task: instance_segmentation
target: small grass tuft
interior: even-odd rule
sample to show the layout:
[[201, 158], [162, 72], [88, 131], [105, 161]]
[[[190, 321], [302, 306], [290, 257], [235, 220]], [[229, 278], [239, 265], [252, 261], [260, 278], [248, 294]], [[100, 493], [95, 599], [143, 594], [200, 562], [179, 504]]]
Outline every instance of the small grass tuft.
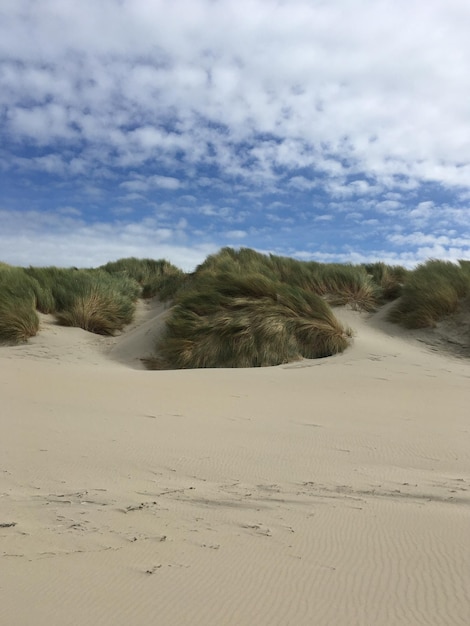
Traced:
[[39, 319], [35, 309], [35, 296], [32, 281], [21, 268], [6, 267], [2, 265], [0, 269], [0, 343], [18, 344], [37, 334], [39, 327]]
[[141, 259], [130, 257], [108, 263], [100, 268], [114, 276], [117, 275], [128, 277], [136, 281], [141, 287], [141, 297], [148, 299], [157, 296], [163, 301], [172, 297], [180, 287], [184, 281], [185, 275], [180, 269], [165, 260]]
[[376, 262], [376, 263], [364, 265], [365, 270], [372, 278], [375, 284], [381, 288], [383, 301], [391, 301], [400, 297], [403, 285], [409, 272], [403, 266], [391, 266], [381, 262]]
[[402, 289], [402, 295], [389, 314], [389, 320], [408, 328], [419, 328], [434, 327], [438, 321], [458, 310], [460, 303], [470, 292], [470, 274], [462, 266], [449, 262], [437, 260], [431, 260], [426, 263], [418, 266], [414, 271], [409, 273]]
[[135, 297], [137, 290], [137, 284], [132, 280], [122, 276], [112, 276], [102, 271], [78, 271], [73, 278], [60, 285], [56, 292], [56, 298], [58, 302], [58, 309], [55, 314], [56, 318], [61, 325], [79, 327], [98, 334], [111, 335], [131, 322], [135, 311]]

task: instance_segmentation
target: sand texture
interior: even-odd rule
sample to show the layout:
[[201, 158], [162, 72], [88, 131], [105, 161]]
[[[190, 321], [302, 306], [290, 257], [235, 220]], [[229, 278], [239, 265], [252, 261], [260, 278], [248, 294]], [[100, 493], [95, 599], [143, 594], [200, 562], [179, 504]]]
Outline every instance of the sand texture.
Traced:
[[43, 315], [41, 333], [21, 347], [0, 347], [0, 624], [7, 626], [103, 625], [222, 626], [453, 626], [470, 624], [470, 361], [456, 357], [384, 322], [384, 311], [371, 315], [343, 310], [340, 314], [356, 332], [352, 347], [340, 356], [270, 368], [229, 370], [144, 371], [140, 358], [147, 356], [167, 314], [162, 306], [142, 303], [135, 324], [119, 337], [106, 339], [78, 329], [62, 328]]

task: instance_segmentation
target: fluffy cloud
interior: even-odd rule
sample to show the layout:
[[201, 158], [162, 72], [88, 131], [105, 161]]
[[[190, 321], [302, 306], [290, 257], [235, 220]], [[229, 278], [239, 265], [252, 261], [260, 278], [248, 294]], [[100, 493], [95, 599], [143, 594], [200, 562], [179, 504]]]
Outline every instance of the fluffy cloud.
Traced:
[[[188, 161], [210, 160], [210, 144], [227, 166], [246, 173], [256, 166], [265, 174], [272, 166], [301, 167], [348, 161], [348, 169], [365, 171], [386, 184], [396, 175], [457, 185], [468, 181], [469, 145], [460, 129], [468, 126], [469, 114], [465, 102], [470, 80], [466, 69], [470, 51], [466, 29], [470, 15], [470, 6], [463, 0], [449, 6], [444, 2], [412, 3], [368, 0], [359, 7], [345, 0], [331, 4], [301, 0], [274, 3], [263, 0], [213, 2], [202, 0], [180, 3], [107, 0], [99, 3], [88, 0], [72, 5], [54, 0], [21, 0], [4, 4], [0, 50], [5, 61], [0, 77], [9, 137], [43, 143], [51, 140], [101, 142], [123, 154], [132, 151], [136, 164], [154, 150], [185, 152]], [[237, 146], [259, 134], [271, 134], [277, 141], [258, 144], [241, 156]]]
[[52, 258], [54, 264], [61, 266], [95, 267], [115, 259], [132, 256], [143, 258], [165, 258], [185, 270], [190, 271], [218, 248], [216, 244], [190, 242], [186, 232], [187, 222], [182, 220], [170, 227], [159, 224], [158, 220], [150, 218], [132, 222], [127, 221], [86, 223], [81, 216], [81, 212], [73, 207], [66, 207], [58, 213], [52, 213], [31, 211], [21, 214], [0, 210], [0, 218], [2, 225], [0, 233], [0, 246], [3, 258], [16, 265], [50, 265]]
[[[157, 241], [176, 241], [173, 225], [190, 213], [201, 217], [194, 230], [202, 234], [208, 246], [243, 237], [243, 244], [301, 251], [308, 246], [338, 259], [350, 254], [346, 241], [382, 253], [385, 245], [411, 246], [406, 254], [419, 259], [425, 247], [411, 236], [417, 232], [449, 239], [439, 243], [445, 256], [467, 249], [461, 242], [468, 236], [470, 185], [470, 144], [467, 139], [470, 115], [466, 100], [470, 85], [469, 2], [462, 0], [414, 3], [403, 0], [338, 0], [332, 4], [317, 0], [154, 0], [82, 0], [73, 4], [57, 0], [5, 0], [0, 7], [0, 122], [3, 128], [0, 161], [4, 205], [10, 213], [23, 202], [48, 215], [67, 201], [91, 209], [83, 212], [84, 227], [98, 229], [88, 215], [97, 215], [103, 225], [110, 215], [136, 215], [137, 225], [156, 212], [173, 217], [169, 227], [150, 229]], [[121, 243], [126, 234], [141, 243], [137, 231], [110, 220], [112, 236]], [[195, 201], [182, 203], [176, 195], [183, 193]], [[284, 224], [277, 236], [274, 224]]]

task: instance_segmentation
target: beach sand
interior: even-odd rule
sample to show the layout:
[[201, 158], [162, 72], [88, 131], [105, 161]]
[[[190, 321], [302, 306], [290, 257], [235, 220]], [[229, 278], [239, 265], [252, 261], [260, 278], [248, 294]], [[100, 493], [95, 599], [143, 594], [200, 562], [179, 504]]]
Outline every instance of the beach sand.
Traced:
[[78, 329], [62, 328], [43, 315], [40, 334], [21, 347], [0, 347], [0, 624], [7, 626], [103, 625], [124, 626], [323, 626], [468, 625], [470, 621], [470, 360], [456, 357], [384, 322], [384, 311], [371, 315], [342, 310], [337, 313], [356, 331], [352, 347], [339, 356], [269, 368], [227, 370], [145, 371], [140, 358], [147, 356], [167, 314], [163, 306], [151, 302], [140, 305], [136, 323], [118, 338], [102, 338]]

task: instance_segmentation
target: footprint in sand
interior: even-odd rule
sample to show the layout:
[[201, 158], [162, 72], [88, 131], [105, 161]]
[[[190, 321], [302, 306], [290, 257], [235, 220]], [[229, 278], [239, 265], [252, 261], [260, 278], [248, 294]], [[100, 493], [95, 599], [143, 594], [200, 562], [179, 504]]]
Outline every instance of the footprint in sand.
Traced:
[[245, 529], [254, 531], [256, 535], [271, 536], [272, 536], [271, 530], [267, 527], [261, 524], [242, 524], [241, 527]]

